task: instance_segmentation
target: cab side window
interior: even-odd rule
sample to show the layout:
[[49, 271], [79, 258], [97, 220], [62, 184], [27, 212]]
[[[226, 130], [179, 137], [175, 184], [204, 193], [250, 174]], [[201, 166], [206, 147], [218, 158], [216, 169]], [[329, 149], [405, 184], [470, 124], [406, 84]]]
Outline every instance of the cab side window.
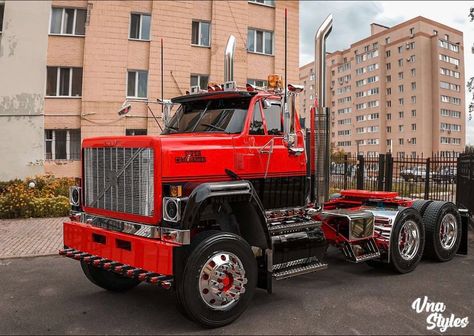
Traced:
[[250, 136], [251, 135], [264, 135], [265, 133], [263, 124], [262, 113], [260, 103], [260, 101], [257, 101], [254, 106], [253, 112], [253, 116], [251, 120], [249, 131]]
[[282, 135], [283, 133], [283, 123], [281, 107], [280, 103], [276, 104], [272, 102], [270, 107], [266, 108], [264, 111], [265, 118], [268, 132], [269, 135]]

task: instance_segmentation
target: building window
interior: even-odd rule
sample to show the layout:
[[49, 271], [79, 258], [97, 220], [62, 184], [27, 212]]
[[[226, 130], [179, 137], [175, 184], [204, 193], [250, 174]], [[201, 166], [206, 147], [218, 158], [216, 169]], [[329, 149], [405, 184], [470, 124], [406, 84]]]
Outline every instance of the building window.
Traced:
[[416, 103], [416, 96], [411, 96], [411, 103], [414, 104]]
[[410, 111], [412, 112], [411, 113], [412, 117], [416, 117], [416, 110], [414, 109]]
[[403, 138], [399, 138], [399, 145], [403, 145], [404, 143], [404, 139]]
[[[248, 78], [247, 83], [257, 87], [260, 88], [264, 88], [268, 85], [266, 80], [253, 79], [249, 79]], [[311, 89], [312, 91], [313, 87], [311, 84]]]
[[134, 98], [147, 98], [148, 71], [137, 71], [133, 70], [133, 71], [129, 70], [127, 73], [127, 97]]
[[438, 35], [438, 31], [437, 30], [433, 30], [433, 33], [434, 35]]
[[391, 126], [388, 126], [386, 127], [387, 133], [391, 133]]
[[404, 111], [400, 111], [399, 114], [399, 118], [404, 118]]
[[50, 34], [67, 35], [72, 35], [85, 36], [86, 9], [61, 8], [52, 8], [50, 24]]
[[387, 88], [386, 90], [386, 94], [389, 95], [391, 95], [391, 88]]
[[74, 68], [52, 67], [47, 67], [47, 89], [46, 96], [78, 97], [82, 96], [82, 68]]
[[131, 13], [130, 33], [129, 38], [132, 39], [150, 41], [150, 30], [151, 16], [147, 14], [141, 14]]
[[81, 138], [80, 129], [46, 129], [45, 132], [45, 160], [80, 160], [81, 152]]
[[398, 79], [400, 79], [400, 80], [404, 78], [403, 72], [399, 72], [398, 75]]
[[252, 3], [265, 5], [274, 7], [275, 5], [275, 0], [248, 0], [249, 3]]
[[207, 75], [193, 74], [192, 74], [190, 78], [190, 83], [191, 87], [199, 86], [200, 89], [207, 89], [208, 85], [208, 77]]
[[128, 136], [132, 136], [147, 135], [147, 129], [126, 129], [126, 135]]
[[4, 7], [5, 7], [4, 3], [0, 3], [0, 34], [3, 30], [3, 25], [4, 11]]
[[399, 98], [399, 103], [400, 105], [404, 105], [404, 98]]
[[386, 69], [389, 70], [391, 69], [391, 63], [387, 63], [386, 65]]
[[411, 71], [411, 75], [414, 76], [416, 76], [416, 69], [414, 68], [409, 71]]
[[193, 21], [192, 24], [192, 45], [203, 46], [209, 47], [210, 45], [210, 28], [211, 26], [209, 22], [199, 21]]
[[273, 32], [253, 29], [248, 29], [248, 33], [247, 50], [251, 52], [269, 55], [273, 55]]
[[398, 61], [398, 65], [401, 66], [403, 66], [403, 59], [399, 59]]
[[416, 124], [412, 124], [411, 127], [412, 125], [412, 131], [416, 131]]
[[391, 82], [391, 75], [387, 75], [386, 78], [386, 82]]
[[410, 28], [410, 35], [413, 35], [414, 33], [414, 28]]
[[416, 82], [412, 82], [411, 85], [412, 90], [416, 90]]
[[398, 88], [400, 93], [404, 92], [404, 86], [403, 85], [399, 85]]

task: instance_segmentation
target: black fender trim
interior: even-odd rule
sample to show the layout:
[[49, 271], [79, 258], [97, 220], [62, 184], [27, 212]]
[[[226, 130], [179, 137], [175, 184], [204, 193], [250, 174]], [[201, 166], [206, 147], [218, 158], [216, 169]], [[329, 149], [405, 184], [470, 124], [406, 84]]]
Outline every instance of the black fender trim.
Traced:
[[181, 222], [181, 229], [190, 230], [199, 218], [201, 206], [207, 201], [211, 199], [217, 199], [233, 201], [237, 198], [241, 197], [249, 202], [255, 209], [260, 221], [264, 233], [267, 246], [271, 246], [271, 243], [266, 222], [265, 210], [262, 203], [257, 194], [251, 182], [247, 180], [240, 180], [236, 181], [214, 182], [200, 184], [195, 188], [189, 196], [186, 203]]

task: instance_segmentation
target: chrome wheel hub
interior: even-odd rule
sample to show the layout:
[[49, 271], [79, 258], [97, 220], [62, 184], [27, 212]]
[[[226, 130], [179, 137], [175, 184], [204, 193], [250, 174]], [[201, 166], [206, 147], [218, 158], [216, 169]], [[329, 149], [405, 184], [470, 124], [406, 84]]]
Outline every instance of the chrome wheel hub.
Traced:
[[206, 304], [213, 309], [218, 310], [226, 310], [235, 305], [245, 291], [245, 285], [247, 282], [243, 265], [240, 259], [232, 253], [226, 252], [217, 252], [209, 258], [201, 270], [199, 277], [199, 289], [201, 297]]
[[417, 225], [414, 221], [408, 220], [403, 225], [401, 229], [399, 234], [398, 245], [399, 252], [401, 256], [404, 260], [412, 260], [416, 255], [418, 251], [420, 244], [420, 234], [419, 229]]
[[444, 216], [441, 222], [439, 236], [442, 249], [449, 250], [455, 245], [457, 237], [457, 224], [456, 217], [452, 214], [449, 213]]

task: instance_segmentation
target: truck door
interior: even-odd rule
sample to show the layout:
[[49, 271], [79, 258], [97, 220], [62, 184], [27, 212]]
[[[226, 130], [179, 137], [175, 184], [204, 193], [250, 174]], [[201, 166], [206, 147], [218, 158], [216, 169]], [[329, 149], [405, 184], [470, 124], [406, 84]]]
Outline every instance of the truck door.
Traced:
[[[262, 200], [267, 208], [279, 208], [303, 205], [305, 200], [306, 164], [305, 154], [299, 156], [290, 153], [286, 145], [283, 140], [283, 118], [281, 106], [281, 101], [269, 98], [267, 103], [262, 104], [263, 110], [263, 119], [267, 136], [263, 145], [260, 149], [260, 160], [263, 164], [263, 185]], [[303, 147], [303, 135], [298, 128], [297, 144]]]

